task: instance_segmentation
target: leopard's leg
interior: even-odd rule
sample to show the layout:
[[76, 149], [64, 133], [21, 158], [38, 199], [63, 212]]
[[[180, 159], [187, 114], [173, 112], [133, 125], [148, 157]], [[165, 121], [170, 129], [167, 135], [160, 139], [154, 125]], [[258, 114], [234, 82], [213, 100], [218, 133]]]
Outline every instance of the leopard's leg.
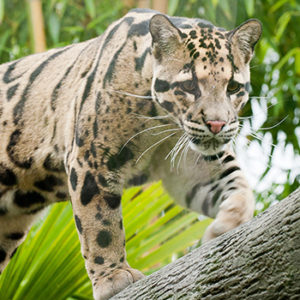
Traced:
[[96, 170], [92, 168], [85, 162], [80, 165], [78, 160], [73, 160], [69, 165], [69, 188], [72, 201], [74, 216], [81, 244], [81, 249], [87, 271], [93, 285], [93, 292], [95, 300], [105, 300], [116, 294], [127, 286], [143, 277], [142, 273], [130, 267], [126, 261], [125, 242], [125, 236], [123, 226], [121, 210], [121, 194], [112, 190], [109, 186], [107, 178], [108, 170], [101, 166]]
[[212, 157], [208, 159], [199, 158], [189, 151], [189, 159], [182, 165], [177, 173], [176, 169], [172, 174], [166, 173], [163, 179], [163, 183], [169, 192], [181, 205], [215, 219], [208, 227], [201, 241], [205, 242], [214, 238], [226, 232], [251, 219], [253, 216], [255, 205], [253, 194], [237, 162], [233, 153], [226, 151], [221, 155]]
[[38, 193], [32, 192], [24, 192], [16, 189], [14, 190], [9, 190], [3, 193], [0, 199], [0, 274], [7, 265], [19, 246], [25, 239], [32, 225], [41, 214], [44, 207], [44, 203], [37, 203], [37, 200], [43, 199], [37, 197]]

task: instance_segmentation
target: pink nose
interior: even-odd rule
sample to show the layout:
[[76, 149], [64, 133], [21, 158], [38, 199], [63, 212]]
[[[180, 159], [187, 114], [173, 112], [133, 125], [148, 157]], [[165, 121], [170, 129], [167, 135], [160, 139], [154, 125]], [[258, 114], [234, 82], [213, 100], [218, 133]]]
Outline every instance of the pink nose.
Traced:
[[215, 134], [219, 133], [226, 124], [226, 122], [225, 121], [221, 121], [217, 120], [219, 121], [213, 120], [215, 121], [207, 121], [206, 124], [210, 131]]

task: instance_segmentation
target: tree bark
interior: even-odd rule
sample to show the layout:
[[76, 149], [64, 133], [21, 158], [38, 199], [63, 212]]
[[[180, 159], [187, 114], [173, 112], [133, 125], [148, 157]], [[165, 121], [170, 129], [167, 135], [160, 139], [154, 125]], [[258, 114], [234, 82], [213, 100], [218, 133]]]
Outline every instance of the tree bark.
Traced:
[[300, 299], [300, 188], [288, 197], [270, 208], [252, 220], [204, 245], [142, 280], [130, 286], [111, 299], [115, 300], [119, 299], [126, 300], [141, 300], [184, 299], [188, 300], [199, 299], [228, 300], [236, 299], [257, 300]]

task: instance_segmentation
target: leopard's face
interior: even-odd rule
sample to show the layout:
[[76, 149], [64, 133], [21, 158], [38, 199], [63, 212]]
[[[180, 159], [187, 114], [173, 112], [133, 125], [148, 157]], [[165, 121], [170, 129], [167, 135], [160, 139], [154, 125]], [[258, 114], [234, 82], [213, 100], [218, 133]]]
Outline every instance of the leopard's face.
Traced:
[[[254, 42], [246, 40], [253, 38], [253, 29], [260, 27], [260, 23], [253, 20], [241, 26], [234, 31], [230, 32], [223, 31], [206, 24], [199, 24], [191, 29], [180, 30], [176, 28], [164, 17], [158, 15], [156, 25], [154, 16], [150, 27], [153, 38], [154, 74], [152, 92], [155, 99], [173, 118], [184, 131], [189, 138], [192, 149], [200, 152], [204, 155], [214, 155], [220, 153], [225, 145], [231, 141], [238, 131], [238, 112], [248, 99], [250, 84], [249, 62], [251, 58], [254, 45], [260, 36], [259, 32]], [[155, 32], [156, 26], [160, 24], [160, 31]]]

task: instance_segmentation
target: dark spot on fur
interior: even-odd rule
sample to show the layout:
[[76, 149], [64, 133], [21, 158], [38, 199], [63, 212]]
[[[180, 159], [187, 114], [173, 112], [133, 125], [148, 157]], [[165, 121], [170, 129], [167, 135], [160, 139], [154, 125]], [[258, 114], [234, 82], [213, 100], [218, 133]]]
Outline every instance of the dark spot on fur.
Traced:
[[6, 234], [5, 238], [6, 237], [8, 239], [14, 240], [18, 240], [22, 238], [24, 235], [24, 233], [22, 232], [14, 232], [12, 233]]
[[18, 144], [20, 140], [21, 132], [19, 129], [17, 129], [11, 134], [9, 143], [6, 149], [9, 157], [13, 163], [17, 166], [21, 168], [28, 169], [31, 167], [33, 161], [32, 157], [22, 162], [18, 160], [18, 155], [16, 155], [15, 150], [16, 145]]
[[229, 155], [225, 157], [223, 161], [224, 164], [235, 160], [235, 158], [233, 156]]
[[136, 186], [144, 184], [148, 180], [148, 176], [145, 174], [140, 174], [142, 175], [138, 175], [133, 177], [128, 181], [128, 185], [131, 186]]
[[48, 175], [43, 180], [35, 182], [34, 185], [36, 187], [41, 190], [49, 192], [54, 191], [54, 188], [57, 186], [61, 186], [64, 184], [62, 180], [61, 179], [56, 177], [52, 175]]
[[128, 147], [123, 147], [125, 148], [121, 148], [119, 152], [117, 154], [113, 155], [110, 156], [107, 163], [107, 166], [110, 172], [111, 171], [121, 168], [124, 165], [129, 161], [133, 159], [134, 156], [132, 152]]
[[35, 204], [42, 204], [46, 202], [45, 198], [41, 195], [38, 193], [34, 191], [23, 193], [20, 191], [15, 192], [14, 203], [20, 207], [25, 208], [26, 208]]
[[74, 168], [71, 169], [70, 177], [70, 181], [73, 191], [75, 191], [77, 186], [77, 183], [78, 179], [77, 174]]
[[116, 194], [110, 193], [106, 193], [108, 194], [104, 195], [104, 199], [109, 207], [112, 209], [115, 209], [119, 207], [121, 202], [121, 196]]
[[222, 192], [222, 189], [220, 189], [216, 191], [212, 199], [212, 204], [214, 207], [217, 202]]
[[97, 220], [101, 220], [102, 219], [102, 215], [99, 213], [98, 212], [95, 216], [95, 217]]
[[3, 215], [7, 214], [8, 210], [7, 209], [2, 207], [1, 209], [0, 207], [0, 216], [5, 216]]
[[4, 165], [0, 164], [0, 183], [4, 184], [2, 185], [10, 186], [15, 185], [17, 183], [17, 179], [16, 176], [13, 171], [5, 167]]
[[161, 106], [167, 110], [167, 111], [172, 112], [174, 111], [174, 104], [173, 102], [165, 101], [161, 103]]
[[226, 177], [236, 171], [239, 171], [240, 169], [239, 167], [235, 166], [233, 167], [232, 167], [226, 170], [221, 174], [219, 179], [222, 179]]
[[109, 220], [105, 219], [102, 221], [102, 224], [105, 226], [110, 226], [111, 224], [111, 222]]
[[7, 90], [7, 101], [10, 101], [11, 99], [15, 94], [18, 88], [19, 84], [16, 84], [12, 86]]
[[6, 258], [7, 253], [5, 252], [3, 248], [0, 248], [0, 262], [3, 262]]
[[57, 163], [52, 159], [51, 154], [48, 154], [43, 164], [43, 166], [46, 170], [54, 172], [63, 172], [64, 170], [64, 166], [63, 162]]
[[107, 187], [108, 185], [107, 181], [104, 176], [103, 176], [100, 174], [98, 174], [97, 177], [98, 177], [98, 181], [103, 187]]
[[104, 258], [101, 256], [97, 256], [96, 258], [95, 256], [94, 262], [97, 264], [104, 264]]
[[195, 185], [194, 185], [190, 192], [188, 193], [187, 193], [185, 201], [187, 205], [188, 209], [189, 208], [191, 204], [193, 199], [201, 186], [201, 184], [199, 183]]
[[55, 196], [59, 199], [66, 199], [67, 198], [67, 194], [62, 192], [57, 192]]
[[79, 233], [82, 234], [82, 226], [80, 218], [76, 215], [74, 216], [75, 220], [75, 223]]
[[170, 89], [170, 85], [169, 82], [168, 82], [164, 80], [156, 79], [155, 82], [154, 87], [155, 91], [161, 93], [166, 92]]
[[105, 230], [102, 230], [98, 233], [96, 241], [101, 248], [106, 248], [110, 245], [112, 241], [112, 237], [110, 232]]
[[89, 204], [94, 196], [99, 194], [99, 190], [97, 184], [93, 175], [88, 171], [87, 170], [85, 177], [83, 185], [81, 192], [81, 202], [84, 206], [85, 205]]

